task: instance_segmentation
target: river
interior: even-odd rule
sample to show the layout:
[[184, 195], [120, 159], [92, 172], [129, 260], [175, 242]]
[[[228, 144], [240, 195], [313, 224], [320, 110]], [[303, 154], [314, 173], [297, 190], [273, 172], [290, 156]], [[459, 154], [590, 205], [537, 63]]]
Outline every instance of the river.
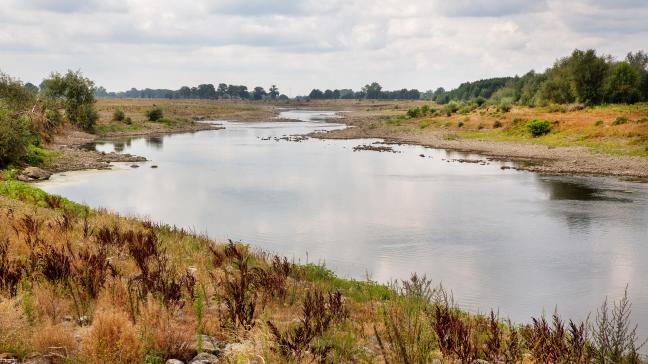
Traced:
[[[486, 160], [480, 156], [406, 145], [392, 146], [396, 153], [352, 149], [359, 145], [372, 145], [379, 140], [286, 140], [285, 136], [343, 127], [321, 121], [335, 113], [288, 111], [280, 116], [299, 119], [303, 122], [223, 123], [224, 129], [99, 143], [94, 147], [105, 152], [115, 150], [144, 156], [151, 160], [135, 168], [121, 164], [111, 171], [66, 172], [41, 185], [44, 190], [93, 206], [185, 227], [219, 240], [233, 239], [301, 261], [322, 262], [341, 276], [379, 280], [406, 279], [411, 272], [422, 273], [452, 290], [459, 306], [478, 313], [494, 308], [515, 321], [528, 321], [532, 315], [553, 312], [555, 306], [564, 317], [583, 319], [607, 297], [618, 299], [627, 285], [633, 304], [633, 319], [640, 324], [641, 333], [648, 333], [648, 185], [610, 178], [550, 176], [501, 168], [513, 164]], [[482, 160], [471, 164], [464, 160]]]

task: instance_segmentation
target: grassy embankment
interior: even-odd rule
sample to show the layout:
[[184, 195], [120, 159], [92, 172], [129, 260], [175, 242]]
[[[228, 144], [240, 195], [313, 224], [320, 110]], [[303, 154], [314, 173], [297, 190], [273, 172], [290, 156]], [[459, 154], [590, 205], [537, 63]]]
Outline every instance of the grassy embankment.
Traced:
[[[417, 108], [387, 105], [367, 113], [376, 116], [374, 120], [368, 117], [360, 126], [370, 128], [377, 132], [409, 134], [414, 135], [438, 135], [449, 140], [460, 139], [477, 139], [502, 142], [527, 143], [541, 144], [550, 147], [585, 147], [595, 153], [630, 156], [648, 156], [648, 103], [629, 105], [607, 105], [583, 108], [578, 106], [553, 106], [532, 108], [514, 105], [510, 110], [500, 110], [495, 106], [468, 104], [441, 105], [429, 104], [429, 112], [424, 112], [419, 101]], [[545, 135], [533, 136], [528, 129], [528, 124], [534, 120], [550, 122], [550, 129]]]
[[[95, 128], [97, 134], [102, 135], [134, 134], [141, 133], [171, 132], [175, 130], [197, 128], [201, 126], [194, 121], [203, 119], [240, 120], [263, 120], [272, 118], [275, 114], [274, 105], [267, 103], [251, 102], [200, 100], [137, 99], [98, 99], [96, 105], [99, 115], [99, 119]], [[155, 106], [161, 107], [163, 114], [163, 118], [156, 122], [149, 121], [146, 116], [146, 112]], [[122, 110], [126, 119], [130, 119], [130, 122], [113, 120], [113, 112], [118, 109]]]
[[[427, 279], [417, 277], [390, 287], [375, 283], [339, 279], [322, 265], [298, 265], [239, 244], [221, 244], [174, 227], [123, 217], [101, 210], [92, 210], [17, 181], [0, 181], [0, 351], [22, 358], [43, 355], [55, 362], [80, 363], [162, 363], [170, 357], [188, 361], [199, 351], [217, 352], [229, 362], [295, 362], [360, 362], [423, 363], [438, 359], [468, 363], [480, 358], [494, 362], [588, 362], [596, 358], [629, 363], [638, 344], [628, 323], [629, 308], [624, 300], [613, 310], [609, 305], [590, 323], [567, 324], [559, 318], [541, 318], [528, 325], [516, 326], [495, 317], [471, 315], [456, 309], [442, 289], [432, 287]], [[213, 342], [236, 343], [226, 349]], [[617, 323], [627, 323], [617, 330]]]

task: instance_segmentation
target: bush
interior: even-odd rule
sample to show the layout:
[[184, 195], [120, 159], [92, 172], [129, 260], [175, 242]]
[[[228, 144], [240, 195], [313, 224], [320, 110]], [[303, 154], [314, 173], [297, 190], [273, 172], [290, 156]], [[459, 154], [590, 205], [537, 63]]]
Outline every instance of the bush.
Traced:
[[87, 362], [98, 363], [141, 363], [143, 358], [143, 352], [138, 333], [126, 314], [119, 312], [100, 312], [95, 316], [93, 324], [89, 328], [87, 333], [83, 338], [81, 344], [83, 355]]
[[118, 108], [113, 112], [113, 116], [112, 120], [115, 121], [124, 121], [125, 117], [125, 114], [123, 110]]
[[124, 123], [128, 125], [131, 125], [132, 124], [132, 120], [131, 117], [127, 117], [124, 119]]
[[425, 116], [426, 115], [430, 112], [430, 107], [427, 105], [423, 105], [425, 106], [422, 106], [420, 110], [421, 110], [421, 114]]
[[421, 109], [418, 107], [409, 109], [408, 108], [407, 115], [410, 118], [415, 118], [420, 116], [421, 114]]
[[85, 77], [79, 72], [68, 71], [64, 76], [58, 73], [52, 73], [49, 79], [43, 80], [44, 94], [51, 99], [65, 108], [66, 117], [71, 123], [80, 127], [85, 130], [92, 130], [95, 124], [98, 119], [98, 115], [94, 107], [95, 100], [94, 95], [95, 90], [93, 81]]
[[154, 107], [146, 112], [146, 115], [149, 121], [155, 122], [163, 118], [163, 113], [162, 109], [158, 106], [154, 106]]
[[458, 127], [460, 128], [464, 126], [464, 122], [463, 121], [459, 121], [457, 124]]
[[493, 123], [493, 127], [494, 129], [498, 128], [501, 128], [502, 126], [502, 122], [498, 120], [497, 120]]
[[510, 111], [512, 108], [511, 102], [503, 101], [498, 104], [497, 109], [500, 112], [506, 113]]
[[620, 116], [613, 121], [612, 125], [621, 125], [626, 124], [628, 123], [628, 119], [626, 117]]
[[538, 120], [533, 120], [527, 124], [527, 128], [529, 132], [533, 137], [537, 137], [542, 136], [548, 134], [551, 130], [551, 124], [549, 121], [545, 120], [542, 121]]
[[458, 111], [460, 107], [459, 103], [453, 100], [454, 101], [452, 101], [445, 105], [443, 109], [447, 116], [449, 116]]
[[604, 125], [604, 121], [603, 120], [599, 120], [595, 122], [595, 126], [602, 126]]
[[27, 125], [27, 123], [23, 120], [11, 117], [6, 110], [0, 109], [0, 168], [18, 160], [25, 156], [27, 152], [27, 147], [30, 137]]

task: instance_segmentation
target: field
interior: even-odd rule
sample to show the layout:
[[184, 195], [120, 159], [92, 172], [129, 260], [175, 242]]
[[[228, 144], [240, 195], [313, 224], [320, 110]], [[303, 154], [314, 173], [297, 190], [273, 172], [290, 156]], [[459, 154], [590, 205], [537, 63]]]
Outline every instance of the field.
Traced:
[[[275, 105], [264, 103], [229, 101], [195, 100], [141, 99], [99, 99], [96, 105], [100, 118], [96, 127], [96, 132], [103, 136], [113, 136], [127, 134], [151, 134], [182, 130], [200, 129], [202, 127], [195, 122], [201, 120], [237, 120], [241, 121], [256, 120], [263, 120], [271, 118], [277, 114]], [[157, 122], [149, 122], [146, 116], [146, 112], [155, 106], [160, 107], [163, 111], [163, 119]], [[130, 118], [130, 124], [122, 121], [113, 121], [113, 112], [118, 109], [124, 110], [125, 118]]]

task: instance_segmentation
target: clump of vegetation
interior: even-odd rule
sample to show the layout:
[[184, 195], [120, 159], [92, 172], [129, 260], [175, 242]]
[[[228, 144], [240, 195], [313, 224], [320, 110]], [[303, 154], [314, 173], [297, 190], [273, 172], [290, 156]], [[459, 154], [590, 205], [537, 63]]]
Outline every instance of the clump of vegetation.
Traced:
[[158, 121], [163, 118], [163, 110], [158, 106], [152, 106], [154, 107], [146, 111], [146, 116], [148, 120], [154, 122]]
[[497, 121], [494, 121], [492, 126], [493, 128], [494, 129], [501, 128], [503, 125], [501, 121], [499, 120], [495, 120]]
[[612, 125], [620, 125], [627, 124], [629, 120], [627, 119], [629, 118], [622, 116], [618, 116], [612, 123]]
[[124, 121], [125, 118], [125, 114], [123, 110], [124, 109], [118, 108], [114, 110], [112, 118], [113, 121]]
[[50, 78], [43, 80], [43, 93], [58, 105], [62, 106], [65, 110], [65, 117], [73, 124], [85, 130], [92, 131], [98, 119], [98, 114], [94, 106], [95, 100], [94, 94], [95, 90], [94, 83], [90, 79], [86, 78], [78, 71], [69, 71], [64, 75], [57, 73], [51, 73]]
[[464, 126], [464, 122], [462, 121], [460, 121], [457, 123], [457, 127], [462, 128]]
[[501, 101], [497, 106], [498, 113], [499, 112], [506, 113], [510, 111], [512, 108], [512, 106], [510, 102], [508, 101]]
[[551, 130], [551, 123], [546, 120], [532, 120], [527, 125], [527, 129], [530, 134], [534, 137], [539, 137], [548, 134]]
[[602, 120], [598, 120], [595, 122], [595, 126], [599, 127], [604, 125], [606, 123]]

